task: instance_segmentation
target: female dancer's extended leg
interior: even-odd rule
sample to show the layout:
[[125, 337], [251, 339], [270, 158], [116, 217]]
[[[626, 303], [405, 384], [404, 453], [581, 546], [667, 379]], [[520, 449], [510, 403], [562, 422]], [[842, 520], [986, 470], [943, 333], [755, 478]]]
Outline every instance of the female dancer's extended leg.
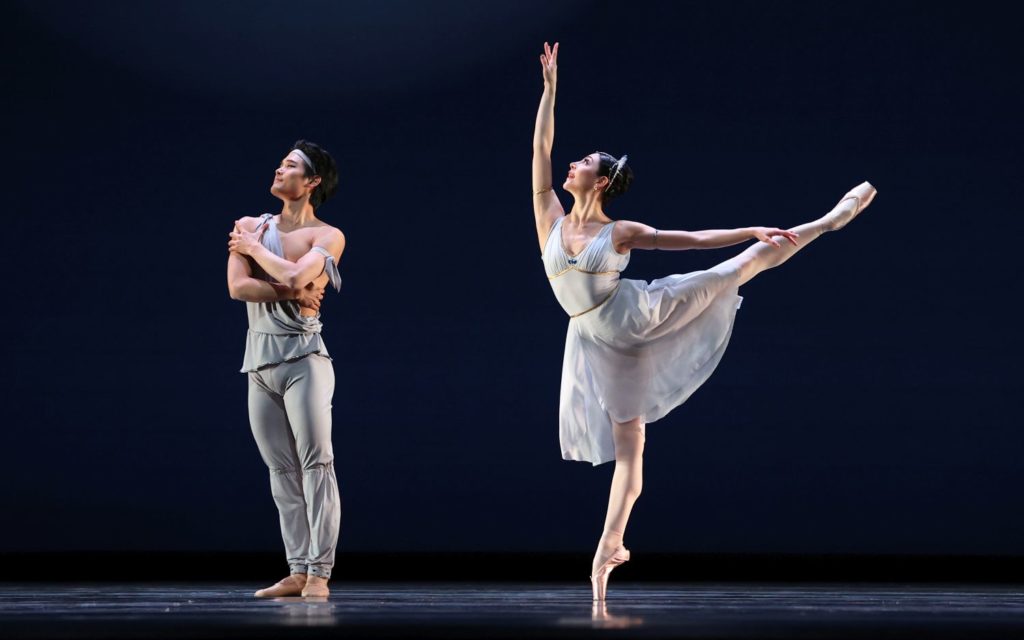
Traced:
[[758, 242], [738, 255], [715, 266], [710, 271], [735, 273], [738, 277], [738, 284], [742, 285], [764, 270], [779, 266], [808, 244], [827, 232], [840, 229], [868, 206], [875, 195], [875, 190], [870, 184], [865, 182], [852, 190], [828, 213], [817, 220], [790, 229], [799, 235], [796, 247], [780, 236], [774, 236], [781, 246], [777, 247], [763, 242]]
[[643, 452], [645, 440], [645, 425], [636, 418], [627, 422], [613, 422], [613, 437], [615, 448], [615, 467], [612, 481], [604, 530], [592, 563], [592, 579], [594, 583], [594, 598], [599, 601], [604, 599], [607, 576], [613, 567], [628, 559], [630, 553], [622, 547], [624, 531], [633, 506], [642, 491], [642, 480]]

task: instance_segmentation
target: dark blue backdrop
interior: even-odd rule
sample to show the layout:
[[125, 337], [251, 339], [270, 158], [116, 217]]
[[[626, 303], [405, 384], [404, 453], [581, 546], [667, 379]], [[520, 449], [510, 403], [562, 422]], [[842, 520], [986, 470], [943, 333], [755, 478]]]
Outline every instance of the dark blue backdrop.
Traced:
[[[566, 318], [549, 291], [539, 258], [529, 198], [531, 135], [541, 82], [537, 59], [543, 40], [562, 42], [554, 171], [595, 148], [629, 155], [637, 181], [609, 213], [666, 228], [795, 225], [820, 215], [854, 184], [871, 179], [880, 195], [861, 219], [747, 285], [732, 343], [717, 373], [690, 401], [648, 430], [647, 484], [628, 531], [633, 548], [688, 552], [1023, 553], [1020, 339], [1016, 311], [1022, 133], [1021, 44], [1014, 22], [984, 2], [944, 9], [931, 3], [433, 2], [64, 2], [9, 2], [3, 26], [7, 205], [4, 451], [0, 550], [278, 550], [281, 543], [265, 470], [248, 429], [241, 362], [246, 314], [225, 287], [226, 235], [235, 217], [280, 209], [267, 190], [275, 165], [297, 137], [317, 141], [333, 152], [341, 168], [341, 191], [319, 214], [347, 234], [341, 295], [329, 294], [322, 312], [337, 375], [334, 442], [343, 498], [342, 550], [587, 550], [599, 536], [611, 468], [560, 461], [557, 439], [558, 388]], [[646, 279], [708, 267], [740, 248], [701, 252], [635, 252], [626, 277]]]

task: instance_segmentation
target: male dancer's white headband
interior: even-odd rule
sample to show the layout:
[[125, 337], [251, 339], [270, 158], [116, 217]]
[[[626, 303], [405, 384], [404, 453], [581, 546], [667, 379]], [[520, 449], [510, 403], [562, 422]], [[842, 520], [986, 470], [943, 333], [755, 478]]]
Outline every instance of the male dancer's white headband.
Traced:
[[316, 175], [315, 167], [313, 163], [309, 157], [301, 150], [296, 148], [291, 150], [291, 153], [297, 154], [309, 168], [312, 174]]

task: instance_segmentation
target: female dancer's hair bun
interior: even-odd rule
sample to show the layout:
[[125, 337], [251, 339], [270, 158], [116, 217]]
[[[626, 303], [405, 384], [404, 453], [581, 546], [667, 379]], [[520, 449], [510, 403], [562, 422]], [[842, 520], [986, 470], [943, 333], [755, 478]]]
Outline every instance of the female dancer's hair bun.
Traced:
[[[337, 166], [333, 158], [325, 149], [314, 143], [304, 140], [297, 140], [291, 148], [299, 150], [311, 159], [316, 170], [316, 175], [320, 176], [322, 182], [311, 192], [310, 203], [315, 210], [334, 194], [337, 190], [339, 180]], [[308, 176], [308, 170], [303, 162], [304, 168], [304, 175]]]
[[618, 159], [606, 152], [598, 152], [600, 159], [596, 175], [609, 177], [609, 184], [603, 192], [603, 203], [606, 204], [615, 198], [625, 193], [630, 187], [633, 180], [633, 171], [626, 162], [627, 154]]

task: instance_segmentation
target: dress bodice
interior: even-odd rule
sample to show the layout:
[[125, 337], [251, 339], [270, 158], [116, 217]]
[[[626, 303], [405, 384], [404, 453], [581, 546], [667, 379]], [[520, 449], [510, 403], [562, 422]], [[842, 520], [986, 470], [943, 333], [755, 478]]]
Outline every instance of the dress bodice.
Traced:
[[562, 240], [562, 224], [566, 216], [561, 216], [553, 224], [548, 236], [542, 256], [546, 273], [556, 298], [570, 317], [577, 317], [600, 306], [614, 295], [619, 283], [620, 272], [628, 265], [630, 253], [622, 254], [615, 251], [612, 241], [613, 222], [606, 224], [590, 242], [575, 256], [569, 255]]

